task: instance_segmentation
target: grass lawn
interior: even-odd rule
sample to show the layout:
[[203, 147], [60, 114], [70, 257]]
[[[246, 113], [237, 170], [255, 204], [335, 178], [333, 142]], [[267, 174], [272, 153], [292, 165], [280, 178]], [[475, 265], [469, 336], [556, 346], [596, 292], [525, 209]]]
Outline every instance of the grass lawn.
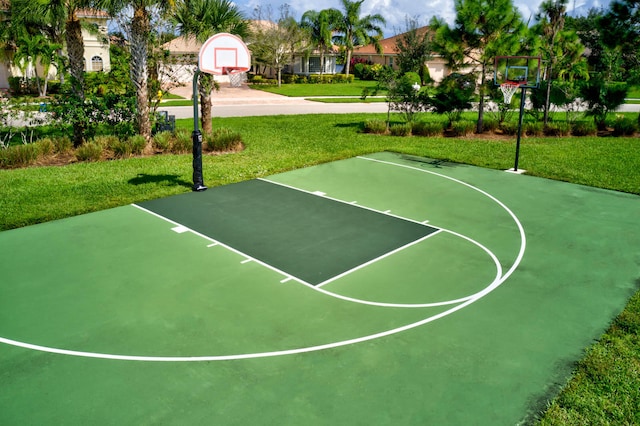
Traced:
[[[247, 149], [238, 153], [204, 157], [204, 175], [207, 186], [221, 185], [363, 154], [387, 150], [498, 169], [512, 168], [515, 143], [510, 139], [438, 138], [380, 136], [363, 134], [360, 130], [365, 120], [386, 118], [385, 114], [313, 115], [227, 118], [215, 118], [214, 127], [226, 127], [241, 133]], [[191, 155], [159, 155], [150, 157], [68, 165], [61, 167], [34, 167], [26, 169], [0, 170], [0, 229], [4, 230], [141, 201], [190, 191], [191, 173]], [[639, 424], [640, 418], [640, 295], [636, 294], [600, 341], [586, 350], [585, 358], [576, 365], [575, 376], [551, 404], [539, 423], [546, 425], [623, 424]], [[569, 138], [523, 138], [520, 154], [520, 167], [537, 176], [632, 193], [640, 195], [640, 138]], [[178, 120], [178, 127], [190, 128], [192, 121]]]
[[251, 85], [251, 88], [291, 97], [318, 97], [341, 96], [361, 97], [364, 88], [372, 89], [377, 85], [377, 81], [356, 80], [352, 83], [313, 84], [283, 84], [279, 87], [276, 85]]
[[331, 103], [361, 103], [382, 102], [386, 102], [386, 97], [368, 97], [364, 100], [358, 97], [334, 97], [332, 98], [308, 98], [306, 99], [314, 102]]

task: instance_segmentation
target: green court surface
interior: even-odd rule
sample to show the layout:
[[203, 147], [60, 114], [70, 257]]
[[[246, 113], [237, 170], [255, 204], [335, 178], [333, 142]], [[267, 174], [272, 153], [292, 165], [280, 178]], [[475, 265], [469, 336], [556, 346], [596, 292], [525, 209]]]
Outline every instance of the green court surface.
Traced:
[[0, 233], [0, 424], [193, 425], [197, 424], [376, 425], [513, 425], [529, 423], [565, 382], [584, 349], [602, 334], [640, 284], [640, 197], [500, 171], [386, 153], [376, 153], [217, 188], [165, 198]]

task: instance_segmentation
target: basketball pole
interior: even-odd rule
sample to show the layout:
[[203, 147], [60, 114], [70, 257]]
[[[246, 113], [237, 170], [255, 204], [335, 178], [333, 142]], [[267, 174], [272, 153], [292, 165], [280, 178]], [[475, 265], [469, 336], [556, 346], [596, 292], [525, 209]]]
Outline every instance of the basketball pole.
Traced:
[[203, 182], [202, 159], [202, 134], [199, 129], [198, 119], [198, 81], [200, 74], [199, 67], [195, 72], [193, 80], [193, 87], [194, 129], [192, 133], [193, 171], [193, 184], [192, 191], [203, 191], [207, 189]]
[[517, 137], [515, 157], [514, 172], [518, 171], [519, 154], [522, 129], [524, 110], [526, 94], [526, 87], [522, 85], [521, 89], [521, 93], [520, 106], [518, 128], [517, 133]]

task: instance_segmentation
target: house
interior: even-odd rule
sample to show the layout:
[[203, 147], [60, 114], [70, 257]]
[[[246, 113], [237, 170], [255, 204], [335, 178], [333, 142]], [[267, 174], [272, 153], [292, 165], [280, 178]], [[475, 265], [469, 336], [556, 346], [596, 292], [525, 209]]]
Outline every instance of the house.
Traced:
[[[82, 34], [84, 42], [84, 48], [85, 70], [88, 72], [108, 72], [111, 68], [109, 49], [109, 45], [107, 37], [107, 24], [109, 16], [106, 12], [90, 9], [82, 9], [77, 12], [78, 19], [97, 25], [98, 34], [91, 32], [84, 28], [82, 30]], [[9, 78], [22, 76], [21, 71], [10, 60], [11, 55], [0, 55], [1, 58], [7, 58], [0, 61], [0, 90], [9, 88]], [[7, 10], [9, 6], [9, 0], [0, 0], [0, 10]], [[57, 70], [53, 64], [48, 74], [50, 79], [56, 78]], [[42, 71], [40, 66], [38, 75], [42, 76]]]
[[[387, 65], [396, 69], [398, 68], [396, 59], [398, 55], [397, 42], [404, 34], [400, 34], [395, 36], [383, 39], [379, 42], [382, 48], [382, 53], [377, 53], [373, 44], [356, 48], [352, 53], [352, 58], [360, 58], [371, 62], [375, 64]], [[430, 76], [435, 82], [439, 82], [452, 72], [449, 68], [445, 59], [435, 54], [426, 64], [429, 70]], [[425, 26], [417, 29], [419, 36], [428, 31], [428, 27]]]
[[[198, 56], [202, 43], [197, 42], [193, 37], [180, 36], [160, 46], [169, 53], [168, 60], [160, 67], [160, 75], [166, 85], [177, 84], [186, 84], [192, 81], [195, 67], [198, 62]], [[324, 69], [322, 69], [320, 52], [316, 50], [311, 51], [305, 54], [299, 54], [295, 55], [291, 64], [287, 64], [283, 69], [284, 73], [303, 75], [320, 74], [335, 74], [338, 70], [337, 62], [338, 52], [336, 48], [324, 55]], [[276, 71], [264, 66], [256, 65], [255, 60], [251, 72], [271, 77], [276, 76]], [[276, 25], [272, 22], [251, 20], [250, 27]], [[218, 82], [228, 82], [228, 76], [214, 76]], [[251, 46], [248, 42], [248, 48], [251, 52]]]

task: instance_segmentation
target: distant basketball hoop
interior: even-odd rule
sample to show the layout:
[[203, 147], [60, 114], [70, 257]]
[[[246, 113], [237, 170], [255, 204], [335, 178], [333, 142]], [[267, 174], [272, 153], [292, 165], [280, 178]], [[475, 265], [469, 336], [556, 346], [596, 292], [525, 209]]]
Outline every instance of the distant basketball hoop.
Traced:
[[[194, 129], [192, 133], [193, 149], [193, 191], [203, 191], [207, 189], [203, 182], [202, 163], [202, 135], [198, 127], [198, 78], [201, 72], [216, 75], [229, 75], [232, 86], [237, 87], [242, 84], [242, 75], [250, 69], [251, 63], [249, 50], [243, 41], [237, 36], [227, 33], [220, 33], [212, 36], [204, 43], [200, 50], [198, 60], [198, 68], [194, 74], [193, 85]], [[231, 76], [238, 76], [240, 79], [232, 79]]]
[[496, 56], [494, 63], [494, 83], [499, 86], [502, 92], [504, 103], [509, 106], [513, 96], [519, 88], [521, 91], [518, 126], [514, 167], [510, 171], [518, 172], [518, 166], [522, 127], [526, 95], [526, 89], [535, 89], [539, 88], [541, 67], [541, 57], [537, 56]]
[[246, 72], [250, 69], [250, 53], [244, 42], [238, 37], [234, 35], [226, 33], [219, 33], [209, 38], [203, 45], [199, 54], [199, 67], [200, 71], [216, 75], [231, 75]]
[[508, 81], [510, 82], [505, 82], [501, 84], [500, 85], [499, 87], [503, 94], [503, 99], [505, 104], [509, 105], [511, 102], [513, 96], [518, 89], [521, 85], [517, 83]]

